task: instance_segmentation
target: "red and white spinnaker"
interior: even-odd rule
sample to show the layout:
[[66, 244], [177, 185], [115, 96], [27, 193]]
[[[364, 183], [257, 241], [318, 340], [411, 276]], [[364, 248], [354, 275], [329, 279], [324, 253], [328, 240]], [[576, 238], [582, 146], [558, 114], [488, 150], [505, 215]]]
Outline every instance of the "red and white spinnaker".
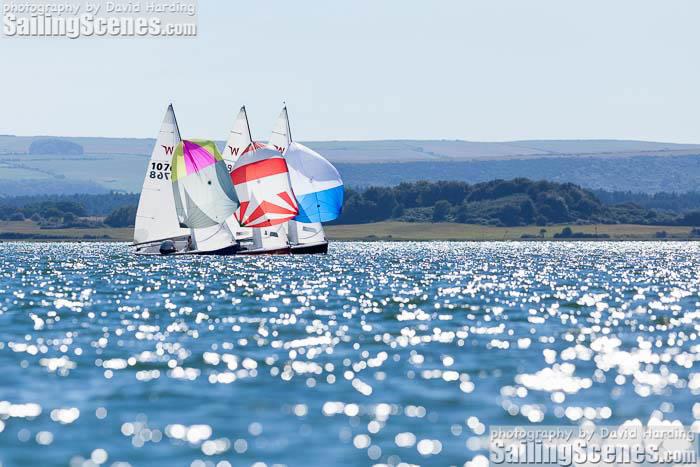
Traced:
[[291, 188], [288, 168], [284, 157], [275, 149], [267, 145], [253, 141], [244, 106], [239, 113], [224, 151], [224, 160], [232, 167], [231, 178], [241, 204], [235, 216], [242, 227], [263, 228], [286, 223], [298, 214], [298, 205]]

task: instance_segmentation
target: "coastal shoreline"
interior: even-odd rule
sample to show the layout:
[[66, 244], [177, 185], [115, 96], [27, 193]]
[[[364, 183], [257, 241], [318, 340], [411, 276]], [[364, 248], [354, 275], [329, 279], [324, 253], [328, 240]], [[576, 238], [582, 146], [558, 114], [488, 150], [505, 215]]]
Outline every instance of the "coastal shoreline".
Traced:
[[[608, 224], [586, 225], [565, 224], [542, 226], [499, 227], [473, 224], [441, 223], [380, 222], [365, 224], [333, 225], [325, 227], [328, 239], [334, 241], [529, 241], [699, 241], [700, 237], [692, 235], [693, 228], [682, 226], [657, 226], [630, 224]], [[86, 228], [42, 229], [36, 224], [30, 221], [0, 221], [0, 242], [131, 242], [133, 238], [133, 228]], [[573, 236], [554, 237], [567, 227], [571, 228]]]

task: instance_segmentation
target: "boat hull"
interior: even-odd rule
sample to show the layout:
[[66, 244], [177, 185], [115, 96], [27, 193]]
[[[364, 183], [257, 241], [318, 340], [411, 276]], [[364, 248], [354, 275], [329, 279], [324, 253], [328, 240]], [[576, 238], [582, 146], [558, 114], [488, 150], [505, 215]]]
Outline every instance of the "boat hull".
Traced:
[[253, 256], [254, 255], [287, 255], [291, 253], [291, 249], [288, 247], [283, 248], [273, 249], [262, 249], [246, 250], [242, 250], [238, 251], [237, 255]]
[[137, 247], [134, 253], [140, 256], [174, 256], [189, 255], [212, 256], [228, 256], [241, 255], [245, 256], [262, 255], [284, 255], [327, 254], [328, 250], [328, 242], [320, 242], [318, 243], [270, 249], [241, 249], [240, 244], [233, 245], [220, 249], [209, 251], [187, 250], [187, 243], [178, 241], [176, 251], [164, 254], [160, 252], [160, 243], [156, 243], [148, 245]]
[[234, 245], [213, 251], [193, 251], [192, 254], [200, 255], [204, 256], [211, 255], [226, 256], [230, 256], [240, 254], [240, 247], [238, 245]]
[[[134, 254], [141, 256], [172, 256], [185, 254], [189, 254], [188, 247], [189, 244], [188, 237], [177, 237], [170, 239], [166, 239], [142, 244], [134, 245]], [[174, 249], [174, 251], [166, 253], [161, 252], [161, 245], [167, 241], [171, 241]]]
[[184, 249], [175, 251], [171, 253], [164, 254], [160, 252], [157, 245], [146, 248], [137, 249], [134, 253], [139, 256], [178, 256], [187, 255], [210, 256], [235, 256], [242, 255], [246, 256], [257, 255], [287, 255], [291, 253], [290, 248], [288, 247], [276, 249], [267, 249], [241, 250], [238, 245], [234, 245], [224, 248], [216, 250], [208, 251], [188, 250]]
[[223, 256], [231, 256], [240, 254], [237, 244], [233, 246], [213, 251], [202, 251], [192, 250], [178, 251], [171, 253], [164, 254], [157, 251], [135, 251], [135, 254], [139, 256], [172, 256], [193, 255], [208, 256], [212, 255]]
[[240, 250], [240, 246], [237, 244], [230, 245], [216, 250], [189, 250], [189, 242], [187, 237], [178, 237], [171, 240], [174, 250], [166, 252], [161, 251], [161, 245], [167, 240], [149, 243], [135, 246], [134, 254], [141, 256], [170, 256], [193, 255], [217, 255], [221, 256], [236, 255]]
[[293, 255], [314, 254], [327, 254], [328, 250], [328, 242], [321, 242], [316, 244], [304, 245], [296, 245], [291, 247], [291, 252]]

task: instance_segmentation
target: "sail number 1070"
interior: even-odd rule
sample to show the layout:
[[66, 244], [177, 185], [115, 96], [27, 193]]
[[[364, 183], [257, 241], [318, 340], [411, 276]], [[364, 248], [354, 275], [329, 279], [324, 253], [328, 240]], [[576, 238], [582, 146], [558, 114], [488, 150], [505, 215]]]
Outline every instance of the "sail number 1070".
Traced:
[[154, 179], [163, 180], [169, 180], [170, 174], [170, 163], [156, 162], [151, 162], [151, 169], [149, 172], [149, 178]]

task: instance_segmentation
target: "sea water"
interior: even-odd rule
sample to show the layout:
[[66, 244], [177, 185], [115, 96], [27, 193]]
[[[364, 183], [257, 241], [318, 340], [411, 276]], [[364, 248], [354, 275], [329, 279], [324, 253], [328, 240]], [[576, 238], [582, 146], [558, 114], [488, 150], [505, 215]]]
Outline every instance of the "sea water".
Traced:
[[0, 256], [0, 464], [4, 467], [19, 465], [215, 466], [262, 465], [305, 466], [399, 464], [487, 466], [488, 429], [493, 425], [562, 424], [679, 421], [700, 431], [700, 316], [699, 295], [700, 247], [693, 243], [333, 243], [328, 256], [228, 257], [136, 257], [122, 244], [2, 244]]

